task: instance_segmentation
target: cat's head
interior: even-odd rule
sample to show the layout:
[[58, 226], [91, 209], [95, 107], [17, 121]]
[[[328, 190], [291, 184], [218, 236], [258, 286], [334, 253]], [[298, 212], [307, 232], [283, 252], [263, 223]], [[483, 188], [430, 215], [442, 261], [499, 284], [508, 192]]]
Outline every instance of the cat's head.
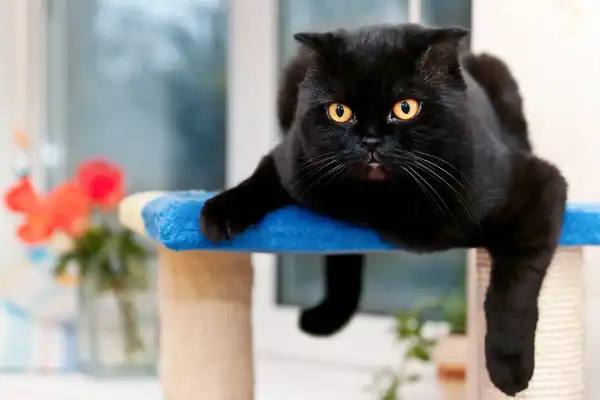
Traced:
[[363, 28], [355, 31], [340, 30], [322, 33], [297, 33], [294, 38], [300, 43], [300, 53], [309, 63], [304, 79], [299, 85], [295, 127], [302, 140], [307, 158], [317, 163], [329, 160], [330, 165], [344, 165], [348, 176], [371, 181], [385, 180], [396, 175], [409, 173], [414, 157], [422, 157], [426, 154], [446, 160], [454, 156], [465, 143], [465, 82], [461, 73], [458, 58], [459, 40], [468, 33], [463, 28], [429, 28], [412, 24], [396, 26], [380, 26]]

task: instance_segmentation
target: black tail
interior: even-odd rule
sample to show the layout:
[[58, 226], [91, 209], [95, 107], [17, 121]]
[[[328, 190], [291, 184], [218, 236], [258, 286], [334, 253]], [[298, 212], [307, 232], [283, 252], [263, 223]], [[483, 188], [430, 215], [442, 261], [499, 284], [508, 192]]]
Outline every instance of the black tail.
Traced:
[[302, 311], [299, 323], [303, 332], [317, 336], [325, 336], [333, 334], [345, 326], [356, 312], [360, 302], [362, 291], [364, 256], [359, 254], [353, 255], [336, 255], [326, 256], [325, 275], [325, 281], [326, 287], [324, 300], [316, 306]]
[[481, 55], [467, 54], [463, 60], [463, 65], [466, 70], [482, 87], [487, 94], [495, 110], [506, 133], [513, 138], [523, 150], [531, 151], [531, 144], [529, 140], [527, 123], [523, 110], [523, 102], [519, 91], [519, 87], [508, 67], [502, 60], [488, 54], [479, 54]]

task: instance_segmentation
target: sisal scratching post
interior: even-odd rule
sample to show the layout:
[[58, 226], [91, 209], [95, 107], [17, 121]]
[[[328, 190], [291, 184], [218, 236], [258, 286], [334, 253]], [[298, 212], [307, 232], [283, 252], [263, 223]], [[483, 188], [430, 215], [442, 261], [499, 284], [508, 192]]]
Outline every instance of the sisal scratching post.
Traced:
[[[158, 278], [158, 300], [160, 323], [160, 355], [159, 368], [165, 400], [253, 400], [253, 362], [251, 318], [251, 297], [253, 273], [250, 252], [223, 252], [195, 250], [183, 251], [172, 251], [158, 244], [159, 265]], [[160, 196], [161, 192], [147, 192], [129, 196], [120, 204], [119, 215], [121, 223], [138, 233], [147, 236], [141, 212], [145, 204]]]
[[[582, 400], [584, 384], [584, 291], [582, 247], [561, 247], [557, 251], [544, 282], [539, 300], [539, 318], [536, 336], [535, 372], [528, 389], [521, 393], [517, 394], [516, 398], [525, 400]], [[498, 391], [491, 383], [485, 365], [484, 350], [485, 320], [483, 305], [490, 275], [490, 259], [485, 251], [476, 250], [475, 265], [470, 268], [470, 283], [469, 332], [472, 347], [468, 374], [473, 375], [469, 381], [469, 400], [489, 400], [512, 399]]]
[[251, 326], [251, 308], [252, 267], [249, 253], [228, 253], [201, 251], [174, 252], [159, 246], [159, 306], [161, 330], [160, 372], [166, 400], [251, 400], [253, 396], [253, 373]]

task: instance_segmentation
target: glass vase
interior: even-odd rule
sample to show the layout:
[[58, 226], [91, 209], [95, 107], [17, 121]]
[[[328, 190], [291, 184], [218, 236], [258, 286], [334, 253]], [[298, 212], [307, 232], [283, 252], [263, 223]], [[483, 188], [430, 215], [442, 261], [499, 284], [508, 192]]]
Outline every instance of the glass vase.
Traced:
[[[81, 278], [79, 286], [79, 311], [77, 325], [79, 364], [81, 372], [99, 378], [156, 376], [158, 353], [158, 322], [156, 302], [155, 274], [149, 272], [148, 287], [142, 289], [120, 285], [117, 289], [101, 287], [99, 279], [92, 273]], [[151, 268], [153, 273], [156, 268]]]

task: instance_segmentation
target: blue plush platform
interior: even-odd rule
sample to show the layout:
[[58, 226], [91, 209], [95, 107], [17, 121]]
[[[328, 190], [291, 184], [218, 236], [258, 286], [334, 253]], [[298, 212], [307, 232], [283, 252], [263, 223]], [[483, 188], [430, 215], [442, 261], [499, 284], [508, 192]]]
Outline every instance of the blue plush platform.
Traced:
[[[230, 241], [225, 241], [216, 245], [205, 239], [199, 230], [199, 214], [204, 202], [215, 194], [204, 192], [174, 192], [151, 201], [143, 208], [143, 215], [146, 230], [150, 237], [167, 248], [177, 251], [199, 249], [273, 253], [305, 253], [376, 252], [398, 250], [396, 247], [385, 242], [374, 232], [322, 217], [297, 207], [290, 206], [269, 214], [262, 222]], [[600, 245], [600, 204], [580, 204], [570, 203], [568, 209], [561, 239], [561, 246]]]

